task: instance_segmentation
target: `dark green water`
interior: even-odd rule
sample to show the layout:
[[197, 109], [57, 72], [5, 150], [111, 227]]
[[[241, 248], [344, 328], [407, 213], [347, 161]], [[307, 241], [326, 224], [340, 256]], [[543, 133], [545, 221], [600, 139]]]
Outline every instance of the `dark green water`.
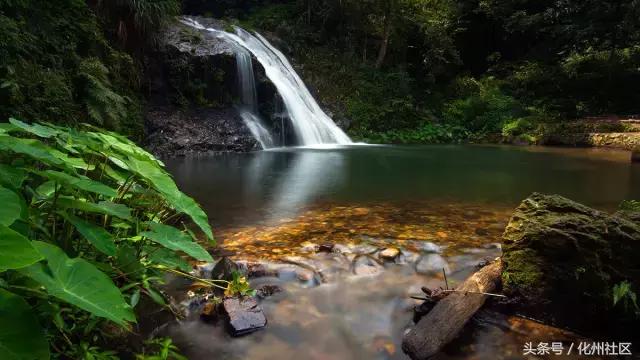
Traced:
[[425, 201], [482, 202], [492, 205], [515, 205], [532, 192], [557, 193], [598, 208], [613, 209], [623, 199], [640, 198], [640, 166], [629, 163], [629, 153], [586, 149], [493, 146], [356, 146], [333, 149], [286, 149], [243, 154], [225, 154], [205, 157], [174, 159], [166, 162], [181, 188], [204, 206], [215, 225], [245, 224], [291, 216], [305, 207], [318, 202], [353, 203]]

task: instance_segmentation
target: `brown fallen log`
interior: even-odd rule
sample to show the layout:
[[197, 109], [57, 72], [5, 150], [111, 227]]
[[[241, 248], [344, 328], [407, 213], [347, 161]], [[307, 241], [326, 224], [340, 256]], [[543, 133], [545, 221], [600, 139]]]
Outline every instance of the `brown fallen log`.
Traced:
[[482, 294], [492, 292], [499, 285], [503, 263], [499, 259], [482, 268], [464, 281], [456, 290], [438, 302], [432, 310], [420, 319], [416, 326], [404, 336], [402, 344], [403, 351], [413, 359], [418, 360], [427, 359], [437, 353], [447, 344], [457, 336], [467, 322], [484, 303], [488, 295]]

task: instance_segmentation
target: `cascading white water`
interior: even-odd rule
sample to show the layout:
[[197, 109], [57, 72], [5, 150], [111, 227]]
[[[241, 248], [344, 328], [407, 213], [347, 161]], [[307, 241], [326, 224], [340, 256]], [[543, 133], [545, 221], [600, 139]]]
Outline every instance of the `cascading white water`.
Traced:
[[240, 48], [236, 53], [236, 60], [238, 72], [238, 82], [241, 99], [241, 105], [239, 113], [245, 124], [249, 129], [255, 139], [259, 142], [263, 149], [274, 147], [274, 141], [271, 134], [264, 125], [258, 113], [257, 95], [251, 55], [246, 49]]
[[284, 55], [259, 34], [254, 35], [238, 27], [235, 34], [210, 28], [206, 28], [193, 19], [182, 19], [183, 23], [198, 29], [209, 31], [250, 51], [263, 66], [267, 76], [275, 86], [282, 99], [296, 135], [300, 143], [305, 146], [323, 144], [350, 144], [351, 140], [333, 121], [329, 116], [324, 113], [291, 65]]

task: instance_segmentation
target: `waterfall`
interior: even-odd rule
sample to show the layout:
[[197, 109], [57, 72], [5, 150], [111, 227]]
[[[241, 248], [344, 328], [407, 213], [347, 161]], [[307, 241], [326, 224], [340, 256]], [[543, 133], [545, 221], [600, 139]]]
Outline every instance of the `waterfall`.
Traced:
[[241, 118], [254, 137], [260, 144], [263, 149], [274, 147], [274, 141], [272, 136], [263, 123], [258, 112], [257, 93], [255, 83], [251, 54], [246, 50], [242, 48], [235, 53], [238, 73], [238, 83], [241, 99], [241, 106], [239, 112]]
[[252, 34], [238, 27], [235, 28], [235, 34], [210, 28], [206, 28], [193, 19], [182, 19], [183, 23], [198, 29], [210, 31], [220, 37], [232, 42], [249, 51], [260, 63], [264, 68], [267, 76], [275, 86], [283, 102], [295, 133], [300, 143], [305, 146], [323, 144], [350, 144], [351, 140], [333, 121], [329, 116], [324, 113], [291, 65], [284, 55], [270, 44], [267, 40], [258, 33]]

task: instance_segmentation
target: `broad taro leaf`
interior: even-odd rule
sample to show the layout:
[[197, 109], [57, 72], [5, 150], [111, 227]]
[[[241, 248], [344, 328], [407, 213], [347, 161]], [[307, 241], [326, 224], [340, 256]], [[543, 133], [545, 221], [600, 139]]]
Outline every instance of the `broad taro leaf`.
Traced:
[[76, 229], [80, 234], [101, 252], [109, 256], [114, 256], [116, 253], [116, 247], [112, 235], [102, 227], [95, 225], [77, 217], [66, 213], [64, 216]]
[[23, 360], [27, 359], [40, 360], [45, 360], [50, 358], [49, 346], [43, 330], [37, 320], [36, 316], [31, 308], [23, 298], [19, 296], [0, 288], [0, 359], [7, 360]]
[[64, 154], [50, 147], [35, 139], [25, 139], [4, 135], [0, 135], [0, 149], [5, 149], [13, 151], [13, 152], [26, 155], [50, 165], [55, 165], [59, 166], [63, 165], [63, 161], [61, 159], [64, 155]]
[[[142, 160], [154, 162], [162, 166], [165, 166], [161, 161], [157, 159], [150, 153], [136, 145], [135, 143], [123, 136], [114, 132], [101, 130], [101, 132], [89, 132], [88, 134], [99, 140], [113, 149], [124, 155], [135, 157]], [[88, 125], [90, 127], [95, 128], [94, 126]]]
[[164, 196], [169, 204], [175, 209], [190, 216], [192, 220], [196, 223], [209, 239], [213, 239], [212, 231], [209, 224], [207, 215], [194, 200], [180, 191], [173, 180], [170, 175], [156, 164], [148, 161], [144, 161], [129, 157], [127, 164], [131, 171], [146, 180], [159, 192]]
[[140, 262], [140, 258], [137, 251], [135, 247], [134, 247], [125, 243], [120, 245], [117, 249], [117, 254], [115, 258], [116, 263], [118, 268], [123, 272], [129, 274], [134, 274], [143, 273], [145, 269], [144, 265]]
[[6, 226], [0, 224], [0, 272], [10, 269], [17, 269], [32, 265], [43, 258], [41, 254], [34, 247], [32, 242], [21, 234]]
[[131, 220], [131, 209], [126, 206], [127, 205], [106, 201], [102, 201], [98, 203], [89, 202], [66, 197], [61, 197], [57, 199], [56, 204], [63, 208], [70, 208], [86, 212], [105, 214], [117, 217], [126, 220]]
[[4, 164], [0, 164], [0, 183], [5, 185], [14, 189], [20, 189], [23, 183], [27, 176], [26, 171]]
[[53, 128], [39, 124], [35, 123], [32, 125], [23, 122], [14, 118], [10, 118], [9, 122], [18, 128], [22, 130], [37, 136], [45, 138], [49, 138], [58, 134], [60, 132]]
[[68, 168], [93, 169], [93, 165], [88, 165], [83, 159], [79, 158], [69, 157], [64, 153], [46, 145], [37, 139], [26, 139], [0, 134], [0, 149], [9, 150], [13, 152], [26, 155], [46, 164], [58, 167]]
[[47, 261], [35, 264], [19, 271], [35, 280], [45, 287], [50, 295], [60, 299], [98, 316], [109, 319], [121, 325], [126, 325], [127, 322], [135, 322], [135, 316], [131, 308], [126, 302], [120, 291], [113, 283], [110, 278], [86, 260], [79, 258], [70, 258], [59, 248], [54, 245], [34, 240], [34, 245]]
[[13, 131], [20, 129], [19, 128], [12, 124], [8, 123], [0, 123], [0, 134], [7, 133]]
[[73, 176], [66, 173], [52, 170], [48, 170], [44, 171], [39, 171], [35, 173], [52, 180], [56, 181], [64, 185], [76, 188], [82, 190], [106, 196], [107, 197], [114, 197], [118, 194], [116, 190], [100, 182], [84, 177]]
[[49, 198], [55, 194], [56, 188], [56, 186], [59, 190], [60, 186], [57, 182], [56, 182], [51, 180], [43, 183], [38, 186], [35, 190], [36, 195], [41, 198], [45, 199]]
[[195, 242], [192, 241], [191, 237], [178, 229], [174, 227], [154, 222], [148, 222], [151, 231], [146, 231], [139, 234], [144, 236], [157, 243], [171, 250], [182, 251], [187, 254], [198, 260], [212, 262], [213, 260], [210, 254], [205, 249]]
[[15, 192], [4, 187], [0, 186], [0, 225], [10, 226], [16, 220], [20, 218], [22, 211], [22, 202], [19, 196]]
[[192, 270], [192, 266], [183, 258], [173, 251], [165, 248], [157, 247], [159, 248], [146, 247], [145, 250], [148, 255], [148, 260], [154, 263], [166, 266], [170, 268], [176, 268], [185, 272], [189, 272]]

